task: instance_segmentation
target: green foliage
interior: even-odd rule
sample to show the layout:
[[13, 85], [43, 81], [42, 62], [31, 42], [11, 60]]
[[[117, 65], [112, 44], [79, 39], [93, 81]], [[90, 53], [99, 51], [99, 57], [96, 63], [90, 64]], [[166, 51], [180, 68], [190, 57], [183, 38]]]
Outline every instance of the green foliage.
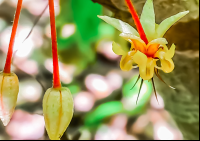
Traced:
[[87, 126], [96, 125], [100, 124], [102, 120], [106, 118], [116, 114], [124, 112], [123, 111], [123, 106], [121, 102], [117, 101], [111, 101], [113, 102], [108, 102], [103, 104], [99, 106], [92, 112], [86, 115], [85, 121], [85, 125]]
[[[60, 13], [57, 17], [56, 20], [58, 32], [58, 47], [61, 61], [65, 63], [71, 64], [75, 64], [78, 68], [79, 72], [87, 66], [87, 64], [93, 62], [95, 58], [95, 51], [92, 45], [92, 43], [98, 39], [99, 35], [99, 30], [98, 30], [100, 23], [100, 19], [96, 16], [101, 13], [102, 9], [101, 5], [97, 4], [94, 4], [92, 1], [88, 0], [60, 0], [60, 7], [61, 5]], [[76, 28], [76, 30], [74, 34], [66, 38], [62, 36], [63, 28], [66, 24], [74, 24]]]
[[73, 12], [72, 15], [73, 13], [74, 20], [77, 26], [78, 33], [80, 34], [82, 41], [86, 42], [91, 40], [97, 37], [98, 33], [98, 27], [100, 23], [100, 19], [97, 18], [97, 14], [101, 13], [101, 6], [97, 4], [95, 4], [89, 0], [84, 0], [86, 1], [80, 0], [72, 0], [71, 3], [72, 8]]

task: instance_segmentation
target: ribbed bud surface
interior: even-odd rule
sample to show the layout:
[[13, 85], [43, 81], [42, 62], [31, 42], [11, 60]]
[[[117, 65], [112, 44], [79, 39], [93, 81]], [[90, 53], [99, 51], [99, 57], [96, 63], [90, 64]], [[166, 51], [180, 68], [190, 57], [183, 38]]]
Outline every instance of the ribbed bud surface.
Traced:
[[6, 73], [0, 72], [0, 117], [5, 127], [8, 124], [14, 112], [14, 110], [16, 106], [17, 99], [19, 90], [19, 81], [17, 75], [13, 73]]
[[43, 103], [43, 112], [45, 121], [46, 129], [50, 139], [53, 140], [60, 140], [63, 134], [66, 130], [70, 123], [73, 115], [74, 104], [73, 103], [73, 98], [69, 89], [64, 87], [59, 89], [51, 88], [47, 90], [44, 96]]

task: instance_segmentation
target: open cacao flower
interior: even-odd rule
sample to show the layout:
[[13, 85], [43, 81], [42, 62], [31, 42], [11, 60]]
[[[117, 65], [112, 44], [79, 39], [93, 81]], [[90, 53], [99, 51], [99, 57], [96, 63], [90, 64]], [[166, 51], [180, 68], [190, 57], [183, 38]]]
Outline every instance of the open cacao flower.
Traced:
[[17, 75], [11, 72], [11, 68], [13, 52], [14, 43], [19, 21], [22, 5], [23, 0], [18, 0], [17, 8], [16, 11], [13, 24], [10, 41], [7, 56], [5, 66], [3, 72], [0, 72], [0, 117], [5, 127], [8, 124], [12, 116], [13, 115], [17, 100], [19, 89], [19, 81]]
[[[188, 11], [181, 12], [164, 20], [161, 24], [155, 24], [155, 15], [154, 8], [152, 0], [147, 0], [144, 6], [142, 14], [140, 20], [136, 21], [136, 25], [142, 24], [138, 29], [138, 31], [128, 24], [120, 20], [106, 16], [97, 16], [109, 24], [113, 26], [121, 32], [120, 36], [131, 43], [131, 48], [129, 49], [120, 46], [114, 42], [113, 45], [113, 49], [114, 53], [118, 55], [122, 55], [120, 64], [120, 68], [124, 71], [130, 71], [132, 68], [139, 67], [140, 77], [144, 80], [149, 80], [153, 77], [155, 69], [159, 69], [165, 72], [165, 73], [169, 73], [173, 71], [174, 67], [174, 62], [173, 64], [172, 58], [175, 52], [175, 45], [173, 44], [169, 50], [166, 44], [168, 44], [167, 40], [163, 37], [167, 30], [180, 19], [190, 12]], [[161, 67], [158, 67], [156, 63], [159, 59], [161, 62]], [[126, 0], [126, 2], [131, 4], [130, 0]], [[132, 11], [132, 7], [130, 5], [130, 11]], [[131, 14], [136, 17], [136, 13]]]
[[73, 98], [69, 89], [61, 86], [60, 78], [59, 73], [58, 57], [57, 48], [57, 40], [55, 20], [54, 0], [49, 0], [49, 11], [50, 15], [51, 31], [52, 48], [53, 64], [53, 87], [48, 89], [45, 94], [43, 100], [43, 111], [45, 122], [46, 129], [50, 139], [53, 140], [60, 140], [60, 139], [66, 130], [72, 120], [74, 108]]
[[[135, 84], [139, 81], [140, 77], [142, 78], [138, 96], [139, 96], [144, 80], [152, 80], [152, 82], [156, 97], [157, 98], [154, 81], [154, 74], [163, 82], [166, 84], [161, 77], [158, 70], [161, 70], [166, 73], [169, 73], [173, 71], [175, 66], [172, 59], [175, 53], [176, 46], [173, 43], [170, 49], [167, 47], [168, 41], [163, 37], [170, 28], [173, 25], [179, 20], [189, 13], [188, 11], [181, 12], [177, 14], [166, 19], [159, 24], [156, 23], [153, 0], [147, 0], [145, 4], [140, 19], [139, 17], [131, 1], [132, 0], [125, 0], [131, 14], [135, 23], [137, 30], [127, 23], [117, 19], [106, 16], [97, 16], [103, 20], [117, 29], [121, 32], [120, 36], [126, 40], [131, 43], [131, 47], [129, 48], [121, 46], [114, 42], [113, 43], [113, 52], [118, 55], [122, 55], [120, 65], [121, 70], [125, 71], [129, 71], [133, 68], [139, 67], [139, 74], [138, 79]], [[157, 62], [159, 63], [160, 60], [160, 64], [158, 67]], [[173, 87], [169, 86], [170, 88], [174, 89]]]

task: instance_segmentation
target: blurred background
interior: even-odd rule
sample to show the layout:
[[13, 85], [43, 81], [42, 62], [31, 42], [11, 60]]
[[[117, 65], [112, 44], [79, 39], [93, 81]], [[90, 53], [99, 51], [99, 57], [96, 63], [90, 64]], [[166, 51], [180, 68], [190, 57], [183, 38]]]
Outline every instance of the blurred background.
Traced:
[[[165, 110], [166, 105], [169, 105], [162, 96], [162, 91], [168, 92], [169, 88], [158, 85], [158, 97], [159, 103], [156, 101], [151, 82], [146, 81], [142, 88], [138, 103], [136, 104], [140, 83], [137, 83], [136, 87], [131, 89], [138, 77], [138, 68], [128, 72], [121, 71], [119, 66], [120, 56], [114, 54], [112, 50], [112, 41], [116, 41], [122, 45], [129, 45], [127, 42], [119, 37], [119, 32], [109, 25], [97, 18], [97, 15], [105, 15], [125, 18], [120, 16], [119, 12], [124, 10], [119, 9], [113, 13], [108, 6], [100, 1], [94, 0], [95, 4], [90, 0], [55, 0], [56, 19], [58, 42], [60, 73], [62, 85], [69, 88], [73, 94], [75, 110], [74, 116], [70, 125], [62, 138], [72, 140], [76, 139], [83, 140], [139, 140], [143, 139], [150, 140], [179, 140], [183, 139], [183, 135], [169, 112]], [[17, 35], [15, 42], [12, 70], [18, 75], [20, 83], [20, 90], [16, 110], [7, 128], [0, 121], [0, 139], [43, 140], [48, 138], [45, 127], [42, 110], [42, 101], [45, 91], [52, 86], [52, 70], [51, 45], [51, 39], [48, 8], [47, 8], [32, 32], [28, 39], [24, 40], [29, 33], [39, 15], [40, 15], [47, 5], [48, 0], [24, 0]], [[12, 26], [12, 22], [18, 0], [0, 0], [0, 71], [4, 67]], [[187, 17], [181, 24], [185, 25], [185, 23], [194, 19], [198, 21], [198, 15], [195, 11], [191, 16]], [[138, 5], [139, 12], [143, 6], [144, 1]], [[195, 38], [196, 39], [198, 25], [195, 25]], [[114, 5], [118, 7], [116, 0], [111, 0]], [[157, 21], [164, 20], [159, 15]], [[190, 9], [199, 8], [193, 7], [192, 0]], [[175, 74], [167, 74], [167, 76], [171, 75], [175, 78]], [[180, 12], [180, 9], [170, 15]], [[198, 40], [195, 40], [195, 45], [198, 45]], [[198, 49], [191, 47], [193, 50], [198, 51]], [[173, 33], [168, 33], [170, 38]], [[195, 88], [199, 88], [195, 82]], [[196, 94], [196, 90], [190, 93]], [[178, 63], [177, 58], [174, 63]], [[181, 4], [176, 1], [175, 4]], [[172, 83], [169, 79], [168, 83]], [[175, 38], [178, 44], [177, 38]]]

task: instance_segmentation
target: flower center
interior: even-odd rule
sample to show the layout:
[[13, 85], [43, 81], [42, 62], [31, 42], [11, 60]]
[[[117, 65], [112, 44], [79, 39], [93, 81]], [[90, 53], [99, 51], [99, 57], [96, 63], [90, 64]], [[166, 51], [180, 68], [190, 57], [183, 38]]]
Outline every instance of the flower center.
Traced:
[[151, 57], [154, 58], [157, 51], [158, 51], [160, 44], [152, 44], [148, 46], [147, 47], [146, 53], [144, 53], [147, 57]]
[[157, 51], [158, 51], [160, 44], [155, 44], [157, 43], [151, 44], [146, 45], [137, 40], [132, 40], [132, 44], [133, 42], [131, 49], [132, 50], [138, 51], [137, 50], [141, 52], [147, 56], [149, 58], [154, 58]]

